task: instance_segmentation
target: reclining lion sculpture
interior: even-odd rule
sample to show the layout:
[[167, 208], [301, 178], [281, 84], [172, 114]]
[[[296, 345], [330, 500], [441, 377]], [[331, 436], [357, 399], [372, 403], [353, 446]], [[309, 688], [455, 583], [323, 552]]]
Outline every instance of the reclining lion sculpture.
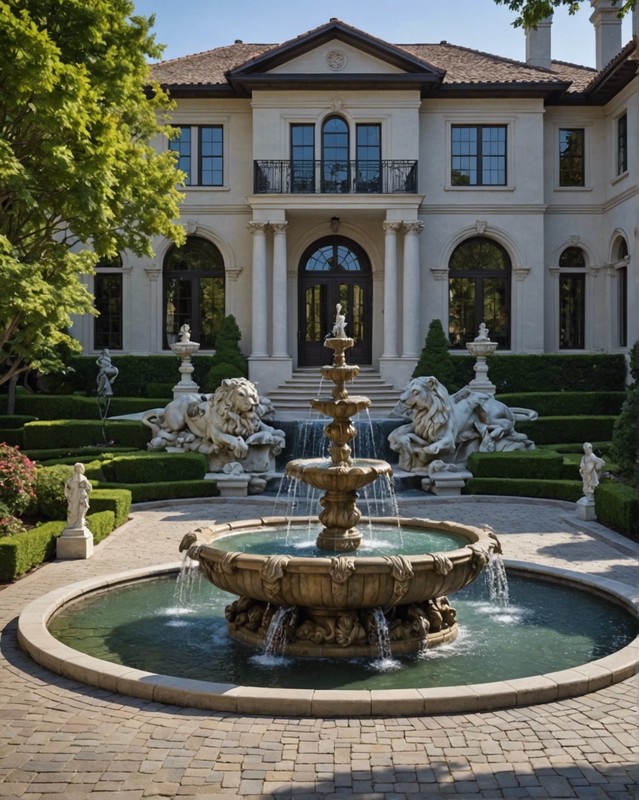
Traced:
[[534, 450], [534, 443], [523, 434], [515, 431], [515, 423], [518, 419], [534, 420], [538, 416], [533, 410], [509, 408], [491, 395], [473, 391], [466, 387], [451, 396], [443, 385], [433, 376], [413, 378], [400, 395], [400, 402], [405, 406], [412, 418], [411, 422], [395, 429], [389, 436], [390, 448], [399, 454], [399, 466], [405, 470], [415, 472], [426, 472], [430, 463], [437, 459], [450, 464], [465, 465], [470, 452], [481, 451]]
[[177, 397], [163, 409], [155, 409], [145, 413], [141, 421], [152, 430], [152, 439], [146, 447], [151, 450], [169, 449], [198, 451], [209, 455], [212, 469], [219, 469], [226, 463], [245, 460], [252, 448], [260, 446], [268, 451], [268, 455], [274, 457], [282, 451], [285, 445], [285, 433], [266, 424], [261, 417], [261, 409], [269, 409], [269, 403], [258, 395], [255, 385], [245, 378], [225, 379], [213, 394], [187, 394]]

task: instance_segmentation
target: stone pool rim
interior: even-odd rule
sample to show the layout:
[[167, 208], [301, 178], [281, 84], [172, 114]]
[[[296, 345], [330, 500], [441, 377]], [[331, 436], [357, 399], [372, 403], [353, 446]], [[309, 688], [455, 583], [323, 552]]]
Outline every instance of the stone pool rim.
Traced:
[[[564, 670], [504, 681], [433, 688], [358, 690], [292, 689], [259, 687], [210, 682], [152, 673], [102, 660], [73, 649], [54, 638], [46, 627], [50, 618], [65, 605], [88, 594], [117, 586], [179, 572], [180, 563], [169, 563], [80, 581], [50, 592], [31, 602], [20, 614], [17, 633], [20, 646], [38, 664], [63, 677], [119, 694], [164, 704], [237, 714], [319, 718], [330, 717], [430, 716], [434, 714], [471, 713], [546, 703], [585, 695], [627, 679], [639, 671], [639, 636], [619, 650], [603, 658]], [[508, 571], [590, 591], [620, 606], [639, 620], [639, 592], [626, 584], [569, 570], [513, 560], [504, 560]]]

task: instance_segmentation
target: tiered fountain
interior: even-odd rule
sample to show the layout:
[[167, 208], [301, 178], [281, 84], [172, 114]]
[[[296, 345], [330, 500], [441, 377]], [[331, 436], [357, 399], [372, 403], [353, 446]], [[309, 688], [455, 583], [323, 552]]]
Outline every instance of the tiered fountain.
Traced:
[[[344, 322], [339, 310], [332, 334], [324, 343], [334, 352], [333, 365], [321, 367], [322, 375], [333, 382], [332, 397], [311, 400], [312, 407], [333, 419], [323, 429], [331, 443], [330, 458], [298, 459], [288, 463], [286, 474], [326, 492], [321, 499], [320, 528], [316, 543], [318, 554], [314, 557], [301, 557], [289, 554], [265, 555], [230, 550], [218, 541], [232, 533], [231, 546], [236, 535], [250, 530], [264, 537], [285, 537], [292, 522], [309, 522], [279, 518], [220, 525], [185, 536], [181, 545], [213, 584], [240, 597], [225, 610], [231, 637], [259, 647], [264, 645], [273, 617], [284, 617], [286, 654], [302, 656], [356, 657], [377, 655], [380, 627], [386, 627], [392, 653], [412, 653], [457, 637], [456, 613], [446, 597], [474, 580], [500, 546], [492, 531], [454, 523], [415, 519], [368, 519], [371, 532], [387, 526], [384, 536], [397, 535], [400, 528], [438, 536], [452, 538], [456, 549], [412, 555], [354, 556], [362, 542], [362, 534], [356, 527], [362, 516], [356, 505], [357, 492], [381, 476], [391, 476], [391, 465], [381, 460], [352, 458], [349, 443], [357, 434], [350, 417], [370, 406], [368, 397], [349, 396], [346, 385], [358, 375], [359, 367], [346, 364], [345, 353], [355, 342], [344, 333]], [[202, 535], [213, 542], [206, 545], [197, 541]]]

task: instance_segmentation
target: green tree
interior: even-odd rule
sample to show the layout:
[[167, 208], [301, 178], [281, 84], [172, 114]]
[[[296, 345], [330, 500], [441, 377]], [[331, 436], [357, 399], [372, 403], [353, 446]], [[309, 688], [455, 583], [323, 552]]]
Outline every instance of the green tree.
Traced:
[[[581, 6], [586, 5], [587, 0], [493, 0], [498, 4], [505, 5], [517, 14], [513, 23], [514, 27], [535, 28], [540, 21], [549, 16], [559, 7], [567, 7], [570, 14], [575, 14]], [[634, 7], [638, 0], [618, 0], [619, 10], [618, 14], [621, 18]]]
[[212, 365], [207, 375], [205, 383], [205, 391], [210, 392], [215, 391], [225, 378], [246, 377], [248, 373], [247, 361], [239, 346], [242, 336], [234, 315], [228, 315], [224, 319], [215, 339], [215, 345], [216, 351], [212, 358]]
[[133, 15], [135, 5], [129, 0], [0, 0], [0, 386], [31, 368], [46, 372], [61, 368], [64, 349], [79, 350], [77, 342], [67, 333], [73, 314], [92, 313], [94, 301], [81, 281], [100, 257], [111, 257], [126, 248], [140, 255], [152, 255], [150, 237], [159, 233], [183, 242], [183, 230], [176, 222], [180, 196], [173, 152], [156, 153], [150, 143], [154, 137], [171, 134], [163, 114], [172, 104], [159, 86], [151, 84], [147, 59], [157, 59], [162, 51], [149, 31], [153, 20]]
[[450, 343], [444, 332], [441, 321], [436, 318], [431, 321], [420, 357], [411, 377], [434, 376], [447, 388], [451, 389], [455, 374], [454, 365], [449, 351]]

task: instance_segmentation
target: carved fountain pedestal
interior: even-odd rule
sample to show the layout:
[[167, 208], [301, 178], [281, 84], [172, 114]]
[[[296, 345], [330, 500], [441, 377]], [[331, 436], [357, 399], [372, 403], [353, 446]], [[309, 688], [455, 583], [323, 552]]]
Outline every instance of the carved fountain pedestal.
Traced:
[[[391, 476], [392, 468], [385, 460], [352, 458], [349, 444], [357, 433], [350, 417], [370, 406], [368, 397], [350, 396], [345, 386], [359, 374], [359, 367], [345, 362], [345, 352], [355, 341], [345, 335], [338, 316], [332, 337], [324, 341], [334, 352], [333, 364], [321, 368], [322, 375], [333, 382], [331, 397], [311, 400], [312, 407], [333, 419], [324, 428], [330, 443], [330, 458], [295, 459], [286, 466], [286, 474], [324, 491], [316, 557], [300, 557], [292, 553], [267, 555], [235, 551], [216, 545], [216, 539], [245, 532], [285, 537], [290, 523], [308, 524], [308, 519], [265, 519], [219, 525], [187, 535], [179, 548], [198, 561], [205, 576], [219, 588], [240, 596], [225, 609], [230, 636], [256, 647], [263, 647], [276, 614], [283, 612], [287, 655], [348, 658], [379, 655], [380, 627], [386, 628], [392, 653], [412, 653], [457, 637], [456, 613], [446, 597], [476, 579], [494, 552], [500, 552], [499, 542], [489, 529], [429, 520], [373, 519], [368, 524], [386, 526], [384, 536], [398, 527], [458, 534], [460, 547], [444, 552], [427, 552], [417, 555], [355, 556], [363, 537], [357, 526], [361, 516], [356, 504], [357, 492], [381, 476]], [[202, 537], [211, 543], [199, 543]]]

